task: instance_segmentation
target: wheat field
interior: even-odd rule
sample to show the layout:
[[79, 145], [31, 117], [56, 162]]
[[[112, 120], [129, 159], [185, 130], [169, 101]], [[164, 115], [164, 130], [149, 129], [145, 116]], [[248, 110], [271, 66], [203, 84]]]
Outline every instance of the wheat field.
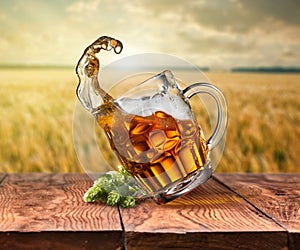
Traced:
[[[80, 172], [84, 171], [78, 160], [74, 149], [72, 133], [72, 121], [76, 98], [75, 91], [78, 81], [73, 69], [0, 69], [0, 114], [1, 118], [0, 129], [0, 172]], [[226, 145], [223, 156], [216, 172], [300, 172], [297, 164], [300, 160], [300, 145], [299, 141], [300, 131], [300, 103], [299, 94], [300, 74], [269, 74], [235, 73], [220, 73], [208, 72], [206, 74], [213, 84], [220, 88], [227, 98], [229, 118]]]

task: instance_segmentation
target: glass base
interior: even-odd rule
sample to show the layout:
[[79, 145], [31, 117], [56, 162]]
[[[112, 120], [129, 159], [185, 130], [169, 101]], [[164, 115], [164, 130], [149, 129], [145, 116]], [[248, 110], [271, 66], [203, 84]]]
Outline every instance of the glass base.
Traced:
[[212, 170], [211, 161], [209, 161], [205, 164], [204, 169], [195, 172], [188, 176], [173, 183], [171, 187], [167, 188], [165, 188], [164, 192], [158, 193], [151, 197], [152, 200], [159, 205], [168, 203], [169, 202], [189, 192], [200, 185], [201, 184], [208, 180], [212, 175]]

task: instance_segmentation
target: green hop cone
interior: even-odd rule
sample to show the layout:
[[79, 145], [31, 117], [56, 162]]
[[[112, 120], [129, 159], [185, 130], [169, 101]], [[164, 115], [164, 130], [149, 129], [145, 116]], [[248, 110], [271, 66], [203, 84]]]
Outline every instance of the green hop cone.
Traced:
[[132, 207], [135, 206], [135, 199], [131, 196], [124, 196], [126, 197], [122, 197], [122, 199], [121, 199], [119, 204], [120, 204], [121, 207], [126, 208]]
[[119, 201], [121, 197], [120, 193], [118, 191], [114, 190], [113, 190], [109, 193], [108, 194], [106, 204], [110, 206], [112, 206], [116, 205]]
[[105, 191], [102, 187], [95, 185], [93, 186], [87, 190], [88, 191], [84, 194], [83, 198], [85, 202], [92, 202], [96, 201], [100, 199], [104, 196], [105, 192]]
[[112, 184], [112, 179], [111, 181], [110, 175], [106, 174], [104, 174], [94, 181], [94, 185], [96, 185], [102, 187], [106, 187], [106, 189], [109, 189], [110, 188]]
[[93, 186], [85, 193], [83, 198], [85, 202], [94, 202], [100, 200], [110, 206], [113, 206], [119, 204], [121, 207], [126, 208], [135, 206], [135, 199], [139, 197], [143, 197], [145, 195], [142, 191], [137, 185], [134, 180], [128, 172], [121, 166], [119, 166], [119, 171], [110, 171], [98, 177], [94, 182]]

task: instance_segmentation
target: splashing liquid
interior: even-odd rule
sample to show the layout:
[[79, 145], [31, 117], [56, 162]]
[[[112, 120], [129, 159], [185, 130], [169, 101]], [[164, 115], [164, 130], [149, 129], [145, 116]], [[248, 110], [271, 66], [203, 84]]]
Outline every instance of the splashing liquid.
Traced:
[[98, 74], [100, 69], [100, 65], [99, 60], [95, 55], [102, 50], [108, 51], [113, 49], [116, 54], [120, 54], [123, 48], [122, 44], [119, 40], [106, 36], [102, 36], [96, 40], [93, 44], [86, 48], [76, 68], [76, 72], [78, 76], [80, 81], [76, 91], [79, 99], [85, 108], [93, 114], [98, 107], [100, 102], [99, 97], [101, 97], [104, 103], [111, 102], [113, 99], [107, 92], [102, 89], [99, 83], [98, 78]]
[[[77, 90], [77, 94], [79, 99], [85, 108], [93, 114], [96, 120], [105, 133], [110, 143], [112, 149], [126, 170], [150, 193], [154, 193], [159, 192], [173, 183], [186, 178], [196, 172], [202, 170], [207, 159], [207, 149], [206, 144], [201, 135], [201, 129], [193, 120], [185, 119], [179, 120], [171, 115], [179, 112], [176, 108], [169, 114], [159, 110], [154, 111], [149, 115], [143, 116], [127, 112], [119, 106], [117, 102], [99, 85], [98, 76], [100, 64], [98, 59], [95, 54], [103, 50], [109, 50], [113, 49], [115, 53], [119, 54], [123, 47], [121, 42], [113, 38], [102, 36], [86, 49], [77, 66], [76, 70], [80, 81]], [[138, 107], [142, 104], [134, 104]]]

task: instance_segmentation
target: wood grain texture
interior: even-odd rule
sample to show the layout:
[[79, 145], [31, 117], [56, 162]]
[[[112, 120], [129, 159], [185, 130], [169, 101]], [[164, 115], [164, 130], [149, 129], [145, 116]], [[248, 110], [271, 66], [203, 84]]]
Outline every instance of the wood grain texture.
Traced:
[[260, 209], [260, 210], [269, 215], [291, 232], [300, 232], [300, 174], [233, 174], [217, 174], [215, 177], [243, 197]]
[[287, 249], [296, 250], [300, 249], [299, 218], [300, 175], [269, 175], [217, 174], [211, 179], [187, 195], [163, 206], [159, 206], [148, 200], [142, 202], [134, 208], [129, 209], [113, 208], [99, 203], [95, 204], [87, 204], [83, 202], [82, 197], [84, 193], [92, 184], [92, 180], [84, 174], [0, 174], [0, 249], [150, 249], [280, 249]]
[[8, 174], [0, 173], [0, 185], [1, 183], [7, 175]]
[[[84, 174], [18, 174], [8, 175], [0, 185], [0, 245], [9, 244], [16, 241], [21, 242], [25, 242], [23, 248], [30, 244], [41, 243], [51, 246], [49, 249], [55, 248], [60, 244], [53, 239], [57, 236], [63, 245], [64, 240], [78, 242], [91, 242], [91, 237], [87, 237], [87, 232], [93, 232], [101, 243], [101, 236], [104, 240], [112, 236], [116, 240], [112, 243], [118, 247], [122, 246], [122, 229], [119, 216], [118, 209], [106, 206], [102, 204], [86, 204], [82, 199], [84, 192], [91, 186], [92, 182], [88, 176]], [[11, 247], [14, 249], [18, 247]]]
[[216, 174], [215, 178], [222, 182], [255, 206], [273, 219], [290, 233], [289, 237], [290, 239], [290, 249], [300, 249], [300, 236], [299, 238], [300, 230], [300, 174], [225, 174]]
[[[187, 246], [192, 249], [197, 249], [201, 248], [202, 244], [210, 243], [219, 249], [231, 249], [237, 247], [241, 244], [252, 243], [252, 237], [249, 242], [249, 236], [253, 237], [253, 246], [273, 246], [268, 249], [281, 249], [287, 245], [287, 235], [284, 229], [276, 224], [273, 220], [265, 216], [244, 200], [222, 185], [214, 180], [211, 179], [187, 195], [172, 202], [166, 205], [158, 206], [149, 200], [144, 202], [135, 208], [127, 209], [120, 209], [122, 220], [124, 226], [127, 246], [128, 249], [163, 249], [171, 246], [175, 249], [183, 249]], [[236, 237], [238, 232], [242, 233], [245, 237]], [[231, 240], [223, 240], [230, 235]], [[256, 248], [249, 246], [249, 250]], [[145, 242], [149, 242], [148, 246]]]

